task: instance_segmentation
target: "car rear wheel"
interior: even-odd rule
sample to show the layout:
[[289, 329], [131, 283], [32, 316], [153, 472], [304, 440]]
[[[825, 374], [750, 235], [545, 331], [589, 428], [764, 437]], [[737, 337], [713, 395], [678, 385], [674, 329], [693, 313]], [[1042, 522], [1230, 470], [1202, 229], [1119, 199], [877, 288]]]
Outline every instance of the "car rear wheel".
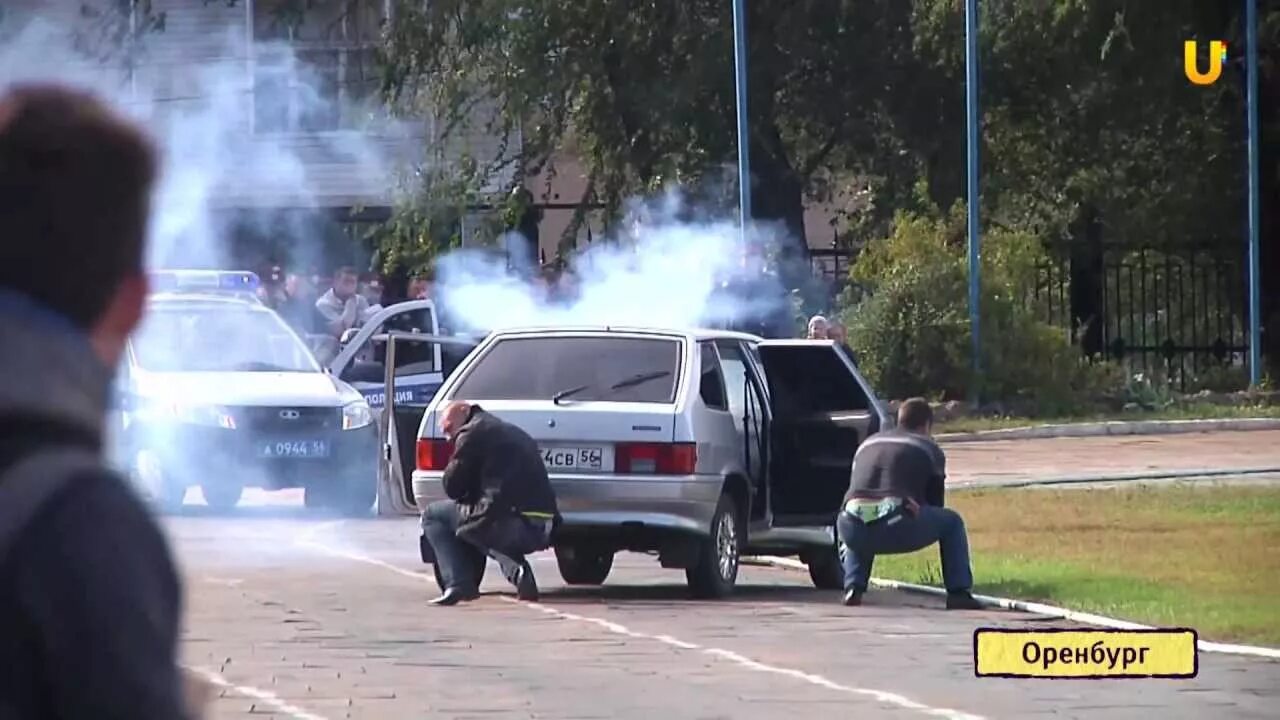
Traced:
[[201, 490], [207, 506], [216, 511], [230, 511], [238, 505], [243, 492], [243, 485], [233, 482], [219, 482], [213, 483], [201, 484]]
[[837, 547], [833, 546], [812, 553], [806, 560], [811, 580], [816, 588], [828, 590], [837, 590], [843, 588], [843, 569]]
[[595, 551], [573, 546], [556, 546], [555, 551], [556, 559], [562, 579], [569, 585], [602, 585], [610, 573], [615, 553]]
[[741, 526], [736, 505], [730, 495], [722, 495], [712, 520], [710, 538], [700, 541], [695, 564], [686, 571], [687, 582], [694, 595], [703, 598], [724, 598], [732, 593], [739, 570], [739, 555], [741, 544]]

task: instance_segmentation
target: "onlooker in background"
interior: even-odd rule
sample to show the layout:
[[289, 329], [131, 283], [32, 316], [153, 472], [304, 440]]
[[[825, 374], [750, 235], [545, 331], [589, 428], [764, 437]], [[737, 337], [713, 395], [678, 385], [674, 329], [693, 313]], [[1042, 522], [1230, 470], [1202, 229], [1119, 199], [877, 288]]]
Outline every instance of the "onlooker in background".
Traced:
[[433, 297], [434, 285], [432, 278], [429, 274], [414, 276], [410, 281], [407, 295], [409, 300], [415, 300], [430, 299]]
[[827, 333], [828, 339], [835, 342], [838, 349], [842, 352], [856, 365], [856, 357], [852, 349], [848, 344], [847, 339], [847, 328], [840, 322], [836, 321], [830, 323]]
[[847, 331], [844, 325], [837, 321], [830, 321], [828, 326], [826, 335], [827, 339], [831, 340], [838, 344], [842, 345], [847, 343]]
[[383, 308], [384, 298], [384, 289], [380, 278], [378, 275], [370, 273], [365, 275], [360, 285], [360, 293], [368, 302], [370, 316]]
[[0, 359], [0, 646], [0, 713], [5, 718], [129, 718], [171, 720], [189, 717], [176, 655], [182, 605], [181, 582], [163, 533], [126, 481], [103, 466], [103, 427], [113, 370], [142, 315], [148, 286], [143, 262], [151, 193], [156, 173], [155, 153], [141, 132], [87, 94], [50, 86], [17, 86], [0, 98], [0, 329], [6, 348]]
[[838, 535], [846, 550], [842, 555], [844, 574], [844, 605], [858, 606], [869, 582], [875, 555], [913, 553], [938, 541], [940, 547], [942, 574], [947, 593], [947, 609], [978, 609], [982, 607], [970, 593], [973, 581], [965, 525], [959, 513], [944, 507], [945, 483], [945, 454], [932, 438], [933, 409], [924, 398], [910, 398], [899, 407], [897, 427], [871, 435], [856, 451], [851, 472], [851, 483], [837, 520]]
[[316, 301], [315, 306], [325, 324], [324, 328], [326, 332], [335, 338], [340, 339], [343, 333], [366, 322], [371, 314], [368, 300], [358, 292], [358, 274], [353, 267], [345, 266], [340, 268], [334, 273], [331, 288]]
[[807, 339], [827, 339], [828, 326], [829, 324], [826, 318], [821, 315], [815, 315], [808, 321], [807, 334]]
[[316, 323], [317, 310], [314, 290], [306, 277], [297, 273], [290, 273], [284, 280], [281, 297], [276, 309], [283, 319], [297, 332], [305, 336], [317, 332]]
[[268, 272], [266, 284], [270, 291], [270, 307], [277, 308], [286, 298], [286, 292], [285, 290], [286, 278], [283, 268], [278, 265], [272, 265]]

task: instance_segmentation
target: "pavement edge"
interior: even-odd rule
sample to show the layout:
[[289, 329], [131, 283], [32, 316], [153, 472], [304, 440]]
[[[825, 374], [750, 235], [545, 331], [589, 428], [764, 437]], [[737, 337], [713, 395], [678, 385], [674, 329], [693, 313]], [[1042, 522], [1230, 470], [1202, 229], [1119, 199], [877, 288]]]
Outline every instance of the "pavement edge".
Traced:
[[939, 443], [956, 443], [1001, 440], [1040, 439], [1072, 437], [1098, 437], [1118, 435], [1161, 435], [1219, 431], [1259, 431], [1280, 429], [1280, 418], [1235, 418], [1231, 419], [1125, 421], [1115, 421], [1031, 426], [962, 433], [939, 433], [935, 437]]

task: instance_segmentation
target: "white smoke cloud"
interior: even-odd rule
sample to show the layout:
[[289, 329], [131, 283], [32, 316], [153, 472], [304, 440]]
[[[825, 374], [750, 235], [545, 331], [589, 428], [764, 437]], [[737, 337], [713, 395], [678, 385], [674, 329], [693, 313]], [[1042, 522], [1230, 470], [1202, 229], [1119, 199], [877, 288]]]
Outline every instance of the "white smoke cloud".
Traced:
[[[284, 44], [249, 40], [244, 27], [231, 25], [205, 39], [189, 58], [171, 47], [154, 57], [144, 54], [131, 83], [119, 66], [82, 56], [73, 46], [71, 29], [56, 20], [35, 16], [0, 41], [0, 91], [13, 83], [55, 82], [87, 89], [144, 126], [154, 138], [163, 160], [150, 222], [149, 267], [226, 267], [232, 262], [227, 210], [263, 208], [319, 209], [326, 204], [309, 172], [309, 165], [344, 168], [346, 189], [381, 191], [389, 200], [395, 181], [396, 155], [406, 149], [386, 141], [391, 138], [413, 139], [412, 127], [383, 121], [377, 132], [350, 130], [305, 135], [250, 131], [254, 107], [254, 81], [251, 58], [268, 56], [281, 74], [276, 78], [295, 92], [299, 103], [313, 110], [331, 110], [336, 101], [318, 91], [318, 77]], [[237, 220], [250, 223], [275, 220], [270, 230], [289, 234], [282, 244], [290, 248], [296, 266], [319, 264], [321, 251], [311, 226], [261, 214], [241, 214]], [[158, 48], [168, 39], [163, 31], [146, 37], [144, 48]]]
[[[764, 270], [762, 250], [777, 244], [773, 227], [750, 225], [745, 239], [736, 222], [721, 219], [689, 220], [686, 216], [701, 214], [688, 208], [674, 190], [654, 203], [633, 205], [625, 218], [623, 234], [583, 247], [568, 258], [571, 292], [567, 299], [548, 298], [545, 288], [506, 268], [506, 260], [481, 251], [459, 250], [442, 257], [438, 263], [440, 291], [456, 322], [468, 329], [489, 330], [507, 327], [549, 325], [618, 325], [683, 328], [725, 325], [747, 318], [790, 312], [785, 291], [776, 276]], [[727, 281], [752, 281], [739, 292], [725, 292]]]

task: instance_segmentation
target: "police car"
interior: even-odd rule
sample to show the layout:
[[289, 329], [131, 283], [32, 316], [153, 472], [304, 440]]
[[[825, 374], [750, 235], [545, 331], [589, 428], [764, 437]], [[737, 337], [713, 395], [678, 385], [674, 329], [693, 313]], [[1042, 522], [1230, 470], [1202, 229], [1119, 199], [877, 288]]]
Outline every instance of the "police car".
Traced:
[[162, 509], [178, 509], [190, 487], [199, 485], [207, 505], [219, 510], [236, 507], [246, 486], [271, 490], [304, 488], [307, 505], [358, 514], [373, 507], [377, 481], [378, 433], [373, 412], [361, 393], [320, 365], [303, 340], [273, 311], [256, 299], [260, 279], [250, 272], [171, 271], [154, 274], [144, 323], [130, 340], [117, 375], [118, 426], [113, 427], [115, 460]]

